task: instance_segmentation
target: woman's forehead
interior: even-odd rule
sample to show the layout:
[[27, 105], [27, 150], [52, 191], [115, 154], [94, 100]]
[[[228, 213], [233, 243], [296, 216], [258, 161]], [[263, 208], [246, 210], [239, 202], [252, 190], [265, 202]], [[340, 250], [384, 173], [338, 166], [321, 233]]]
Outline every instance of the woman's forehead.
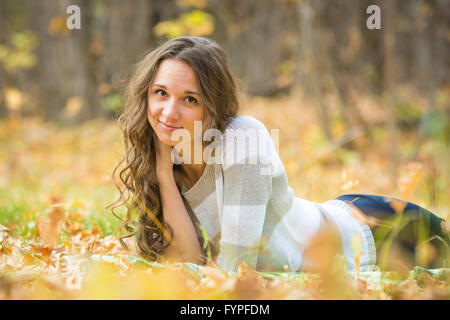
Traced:
[[153, 81], [153, 85], [158, 85], [164, 87], [168, 89], [184, 91], [199, 92], [196, 76], [192, 68], [186, 63], [182, 61], [173, 59], [165, 59], [160, 65]]

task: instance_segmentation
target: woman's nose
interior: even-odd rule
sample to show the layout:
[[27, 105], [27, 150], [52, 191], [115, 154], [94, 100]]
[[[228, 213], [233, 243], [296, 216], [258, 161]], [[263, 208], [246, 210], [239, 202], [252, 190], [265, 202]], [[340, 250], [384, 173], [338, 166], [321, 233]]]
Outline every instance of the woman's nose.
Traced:
[[171, 99], [167, 101], [163, 108], [162, 114], [165, 118], [167, 120], [177, 120], [179, 115], [179, 112], [177, 104], [175, 100], [176, 99]]

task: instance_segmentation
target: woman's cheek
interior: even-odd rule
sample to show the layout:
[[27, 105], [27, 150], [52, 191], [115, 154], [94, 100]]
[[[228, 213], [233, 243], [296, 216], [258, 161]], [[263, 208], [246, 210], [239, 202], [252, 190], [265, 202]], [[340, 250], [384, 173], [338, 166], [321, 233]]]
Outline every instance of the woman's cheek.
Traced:
[[158, 113], [158, 106], [156, 102], [151, 99], [149, 99], [148, 104], [147, 113], [149, 121], [155, 119]]
[[153, 118], [153, 116], [151, 112], [150, 108], [147, 108], [147, 118], [149, 123], [153, 128], [154, 123]]

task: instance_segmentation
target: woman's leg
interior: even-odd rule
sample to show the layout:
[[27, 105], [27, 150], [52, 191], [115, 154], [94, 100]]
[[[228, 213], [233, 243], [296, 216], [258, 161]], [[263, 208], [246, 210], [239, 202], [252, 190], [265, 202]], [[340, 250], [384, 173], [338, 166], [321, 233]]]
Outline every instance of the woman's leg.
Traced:
[[[362, 194], [345, 194], [336, 199], [345, 201], [356, 207], [365, 215], [376, 218], [380, 223], [374, 227], [371, 227], [377, 249], [377, 262], [380, 263], [386, 247], [393, 243], [400, 246], [403, 251], [412, 258], [412, 263], [426, 267], [432, 268], [447, 267], [449, 263], [449, 234], [442, 230], [441, 224], [444, 220], [431, 212], [413, 203], [404, 201], [390, 197]], [[431, 252], [429, 257], [424, 256], [424, 248], [428, 248]], [[417, 250], [419, 243], [426, 243], [432, 246], [422, 245], [422, 252]]]

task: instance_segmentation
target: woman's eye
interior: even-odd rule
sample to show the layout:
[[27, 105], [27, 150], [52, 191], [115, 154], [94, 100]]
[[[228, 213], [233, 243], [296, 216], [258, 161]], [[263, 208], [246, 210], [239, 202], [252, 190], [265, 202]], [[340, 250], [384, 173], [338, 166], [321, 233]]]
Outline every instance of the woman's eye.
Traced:
[[198, 102], [199, 101], [195, 98], [191, 96], [187, 96], [189, 97], [186, 97], [186, 101], [190, 103], [194, 103], [197, 104]]
[[164, 90], [158, 89], [154, 92], [157, 94], [161, 96], [165, 96], [166, 94], [166, 92]]

